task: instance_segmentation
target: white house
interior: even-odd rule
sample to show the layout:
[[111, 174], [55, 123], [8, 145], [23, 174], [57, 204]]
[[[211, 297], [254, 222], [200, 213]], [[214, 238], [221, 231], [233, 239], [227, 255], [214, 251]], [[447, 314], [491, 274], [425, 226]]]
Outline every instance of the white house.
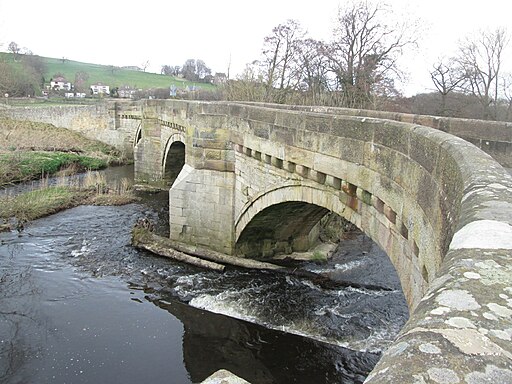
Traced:
[[108, 85], [105, 85], [99, 82], [98, 83], [92, 84], [91, 84], [90, 88], [93, 95], [106, 94], [110, 94], [110, 90]]
[[122, 85], [124, 86], [119, 87], [118, 92], [118, 96], [121, 98], [133, 98], [134, 94], [135, 94], [136, 90], [126, 85]]
[[61, 76], [57, 76], [57, 77], [51, 79], [50, 84], [50, 88], [53, 90], [66, 90], [68, 91], [72, 89], [72, 84], [65, 79], [65, 78]]

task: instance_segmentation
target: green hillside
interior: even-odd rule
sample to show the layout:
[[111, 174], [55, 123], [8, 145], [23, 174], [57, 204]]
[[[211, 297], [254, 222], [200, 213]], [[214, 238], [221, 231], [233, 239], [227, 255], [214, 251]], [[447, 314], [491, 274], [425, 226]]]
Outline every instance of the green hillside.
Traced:
[[[89, 76], [86, 82], [87, 88], [91, 84], [99, 82], [110, 86], [111, 88], [125, 85], [137, 89], [167, 88], [173, 85], [179, 88], [184, 88], [189, 85], [195, 85], [204, 90], [214, 89], [214, 85], [202, 83], [193, 83], [182, 79], [164, 75], [133, 70], [123, 69], [114, 66], [94, 64], [79, 62], [71, 60], [63, 60], [59, 59], [42, 57], [47, 67], [45, 78], [47, 83], [57, 74], [62, 74], [70, 83], [75, 83], [75, 74], [78, 72], [85, 72]], [[12, 54], [0, 52], [0, 60], [12, 62]]]

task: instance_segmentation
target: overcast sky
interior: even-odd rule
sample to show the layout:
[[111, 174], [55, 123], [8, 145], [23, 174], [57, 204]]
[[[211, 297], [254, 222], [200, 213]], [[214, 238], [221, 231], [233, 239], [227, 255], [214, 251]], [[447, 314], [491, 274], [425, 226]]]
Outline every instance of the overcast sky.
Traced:
[[[298, 0], [259, 0], [251, 2], [238, 0], [162, 0], [128, 1], [91, 0], [80, 2], [57, 0], [0, 0], [0, 50], [6, 51], [9, 43], [13, 41], [39, 55], [115, 66], [136, 65], [149, 61], [151, 71], [159, 72], [162, 65], [182, 65], [188, 58], [201, 59], [215, 72], [226, 72], [231, 62], [231, 77], [242, 70], [247, 63], [259, 58], [264, 37], [271, 33], [272, 28], [291, 19], [297, 20], [308, 33], [309, 37], [321, 40], [329, 40], [338, 8], [343, 0], [302, 1]], [[410, 75], [410, 80], [402, 89], [408, 94], [424, 91], [432, 86], [428, 71], [437, 57], [453, 53], [460, 39], [475, 31], [505, 26], [512, 33], [512, 4], [510, 0], [387, 0], [389, 4], [403, 17], [422, 19], [422, 30], [419, 50], [404, 56], [401, 64]], [[512, 67], [512, 54], [508, 64]]]

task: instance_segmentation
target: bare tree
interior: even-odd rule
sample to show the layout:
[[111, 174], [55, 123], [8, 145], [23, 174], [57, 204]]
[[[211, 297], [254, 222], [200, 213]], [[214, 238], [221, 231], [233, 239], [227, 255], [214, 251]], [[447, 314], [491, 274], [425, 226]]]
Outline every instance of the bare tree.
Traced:
[[408, 22], [398, 23], [392, 23], [393, 18], [390, 9], [384, 5], [375, 5], [366, 1], [360, 1], [350, 4], [347, 8], [338, 10], [337, 25], [333, 34], [333, 41], [327, 45], [324, 53], [329, 60], [329, 68], [333, 75], [334, 89], [341, 92], [342, 99], [341, 104], [348, 107], [359, 108], [364, 108], [369, 106], [376, 91], [392, 84], [391, 78], [401, 76], [396, 60], [406, 47], [416, 43], [415, 27]]
[[503, 94], [506, 104], [506, 110], [504, 118], [505, 121], [511, 121], [512, 119], [512, 74], [508, 73], [507, 75], [503, 77], [502, 86], [503, 90]]
[[141, 64], [141, 68], [143, 69], [143, 72], [146, 72], [146, 70], [149, 66], [150, 64], [149, 60], [147, 60]]
[[182, 67], [181, 71], [184, 78], [190, 81], [197, 81], [198, 79], [196, 68], [196, 60], [194, 59], [188, 59], [184, 64]]
[[309, 38], [298, 42], [298, 53], [296, 59], [296, 63], [297, 73], [300, 80], [299, 89], [302, 93], [304, 97], [304, 103], [316, 105], [322, 102], [322, 97], [328, 89], [327, 68], [327, 58], [320, 53], [323, 51], [323, 43]]
[[18, 60], [17, 59], [17, 57], [20, 52], [20, 48], [16, 42], [12, 41], [8, 46], [8, 51], [12, 53], [14, 61]]
[[442, 58], [434, 65], [430, 73], [431, 78], [436, 88], [441, 96], [441, 107], [440, 113], [442, 116], [446, 116], [446, 100], [449, 93], [457, 89], [457, 87], [465, 80], [464, 72], [459, 70], [453, 60], [447, 60]]
[[172, 67], [168, 65], [163, 65], [161, 68], [161, 74], [165, 75], [170, 76], [172, 72]]
[[267, 91], [267, 101], [280, 102], [284, 102], [287, 93], [294, 89], [299, 84], [298, 68], [296, 65], [299, 52], [298, 46], [300, 41], [304, 38], [305, 34], [298, 22], [294, 20], [288, 20], [285, 24], [281, 24], [274, 28], [271, 35], [267, 36], [264, 40], [263, 57], [260, 63], [263, 69]]
[[0, 95], [2, 96], [6, 93], [10, 93], [13, 87], [14, 77], [14, 69], [6, 62], [1, 62], [0, 60]]
[[89, 78], [89, 74], [87, 72], [83, 71], [79, 71], [75, 73], [75, 78], [74, 82], [75, 90], [78, 92], [86, 92], [87, 88], [87, 87], [86, 83]]
[[264, 101], [266, 96], [265, 85], [263, 81], [263, 77], [259, 71], [258, 63], [256, 61], [250, 64], [247, 64], [242, 74], [238, 76], [236, 80], [229, 80], [222, 86], [223, 96], [226, 100], [247, 101]]
[[501, 69], [503, 62], [503, 52], [509, 40], [508, 34], [504, 28], [498, 28], [492, 32], [486, 31], [482, 32], [475, 38], [467, 38], [460, 43], [458, 56], [456, 58], [458, 65], [463, 69], [465, 77], [465, 82], [463, 86], [464, 91], [477, 97], [483, 108], [484, 114], [483, 119], [496, 119], [497, 115], [497, 106]]
[[196, 70], [197, 76], [200, 80], [204, 81], [209, 78], [211, 77], [211, 73], [212, 73], [211, 69], [207, 66], [203, 60], [197, 58], [196, 63]]
[[181, 72], [181, 67], [179, 66], [163, 65], [161, 68], [161, 74], [163, 74], [167, 76], [178, 76]]

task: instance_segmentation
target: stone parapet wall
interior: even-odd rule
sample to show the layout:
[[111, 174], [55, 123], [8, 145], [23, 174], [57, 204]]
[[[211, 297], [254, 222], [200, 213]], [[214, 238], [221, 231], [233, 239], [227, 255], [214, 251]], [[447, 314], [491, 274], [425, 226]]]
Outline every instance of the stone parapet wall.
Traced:
[[440, 144], [454, 154], [462, 178], [463, 194], [455, 231], [436, 277], [395, 342], [386, 352], [367, 380], [368, 383], [398, 382], [423, 383], [512, 383], [512, 180], [508, 173], [494, 161], [484, 156], [475, 149], [448, 142]]
[[271, 104], [247, 103], [253, 105], [258, 105], [281, 109], [335, 114], [351, 116], [371, 117], [421, 125], [437, 129], [459, 137], [470, 142], [490, 155], [497, 161], [505, 167], [512, 168], [512, 123], [483, 120], [455, 118], [401, 113], [343, 108], [316, 106], [294, 106]]

